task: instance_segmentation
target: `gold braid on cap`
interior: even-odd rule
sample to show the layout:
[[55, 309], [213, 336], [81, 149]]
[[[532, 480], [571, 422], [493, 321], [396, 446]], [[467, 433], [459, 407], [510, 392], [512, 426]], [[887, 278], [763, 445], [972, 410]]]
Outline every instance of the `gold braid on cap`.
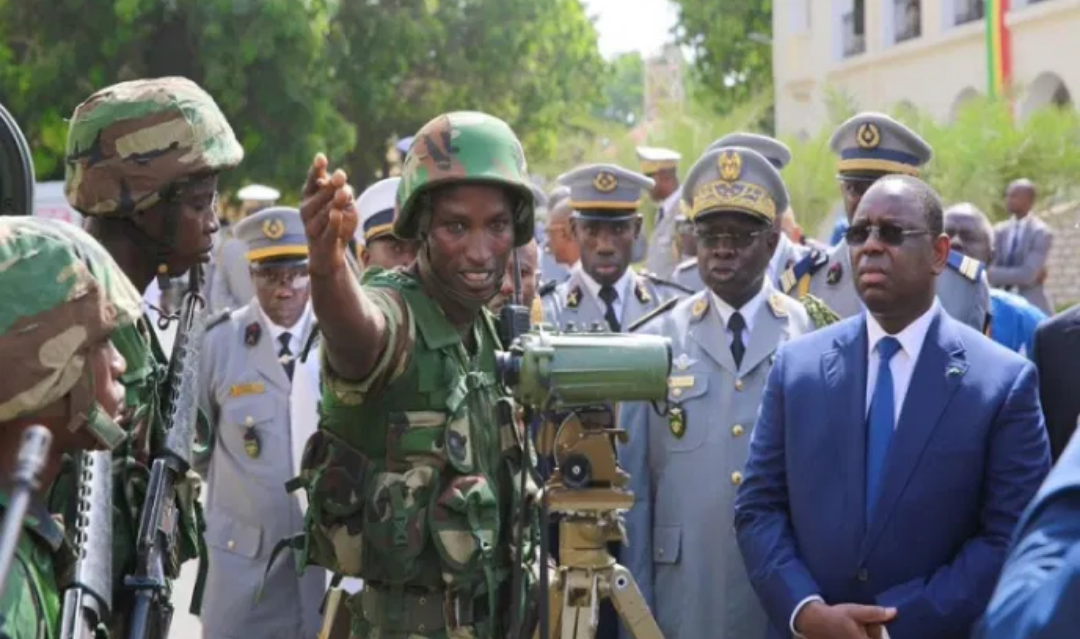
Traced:
[[733, 210], [759, 216], [771, 222], [775, 220], [777, 213], [776, 203], [766, 189], [756, 184], [742, 181], [730, 182], [721, 180], [702, 184], [694, 191], [691, 209], [687, 218], [693, 220], [703, 212], [716, 209]]

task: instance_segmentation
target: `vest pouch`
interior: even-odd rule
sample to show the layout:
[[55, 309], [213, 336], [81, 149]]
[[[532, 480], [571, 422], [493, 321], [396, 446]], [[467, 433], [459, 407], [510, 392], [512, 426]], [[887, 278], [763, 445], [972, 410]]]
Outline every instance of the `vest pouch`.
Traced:
[[365, 579], [401, 584], [416, 580], [421, 574], [422, 564], [420, 557], [428, 543], [428, 516], [440, 470], [431, 464], [418, 464], [402, 472], [382, 472], [374, 475], [372, 486], [365, 508], [364, 533], [371, 555], [365, 558]]
[[483, 567], [493, 565], [492, 556], [500, 528], [498, 501], [492, 486], [484, 475], [453, 476], [447, 483], [436, 499], [431, 512], [431, 526], [436, 548], [455, 579], [463, 580], [471, 584], [483, 575]]
[[306, 542], [301, 565], [315, 564], [346, 576], [360, 576], [365, 496], [372, 479], [371, 465], [365, 456], [328, 431], [318, 429], [306, 443], [301, 463], [301, 478], [306, 487], [309, 505], [305, 518]]

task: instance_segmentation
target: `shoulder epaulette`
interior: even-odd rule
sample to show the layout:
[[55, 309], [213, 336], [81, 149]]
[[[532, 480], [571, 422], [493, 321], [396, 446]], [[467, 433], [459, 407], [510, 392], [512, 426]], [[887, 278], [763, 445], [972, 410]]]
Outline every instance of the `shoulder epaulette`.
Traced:
[[541, 285], [537, 292], [540, 297], [544, 297], [550, 294], [555, 291], [558, 285], [558, 280], [552, 279]]
[[209, 331], [211, 329], [225, 322], [232, 314], [232, 309], [226, 308], [210, 318], [207, 322], [205, 330]]
[[656, 284], [664, 285], [669, 287], [674, 288], [687, 294], [692, 294], [696, 292], [682, 285], [660, 277], [653, 273], [647, 271], [643, 271], [638, 274]]
[[789, 294], [795, 287], [803, 277], [814, 274], [829, 262], [829, 257], [826, 252], [815, 249], [811, 249], [804, 257], [783, 272], [781, 276], [780, 282], [782, 290], [785, 294]]
[[676, 296], [668, 299], [641, 317], [630, 324], [627, 328], [627, 332], [632, 332], [644, 325], [656, 317], [670, 310], [680, 301], [685, 298]]
[[965, 255], [955, 250], [951, 250], [947, 262], [949, 266], [971, 281], [979, 281], [985, 267], [983, 263], [976, 259]]
[[678, 264], [675, 269], [677, 271], [687, 270], [691, 268], [696, 268], [697, 264], [697, 258], [690, 258]]

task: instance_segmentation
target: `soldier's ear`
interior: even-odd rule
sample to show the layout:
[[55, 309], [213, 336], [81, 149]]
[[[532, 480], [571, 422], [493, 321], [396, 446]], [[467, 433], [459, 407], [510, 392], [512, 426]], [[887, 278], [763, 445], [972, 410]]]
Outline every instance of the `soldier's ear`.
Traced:
[[633, 227], [634, 231], [633, 235], [636, 240], [639, 236], [641, 231], [643, 220], [640, 214], [634, 218], [633, 223]]

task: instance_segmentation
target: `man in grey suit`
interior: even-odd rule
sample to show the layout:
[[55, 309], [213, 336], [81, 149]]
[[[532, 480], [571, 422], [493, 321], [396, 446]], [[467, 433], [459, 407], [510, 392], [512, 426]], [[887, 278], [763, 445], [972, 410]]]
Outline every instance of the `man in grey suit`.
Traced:
[[571, 231], [580, 251], [580, 262], [572, 269], [568, 279], [553, 289], [542, 292], [543, 320], [564, 330], [570, 323], [579, 328], [590, 328], [595, 322], [617, 333], [669, 298], [687, 293], [673, 284], [651, 274], [639, 275], [630, 268], [632, 245], [641, 232], [642, 218], [638, 210], [642, 190], [652, 189], [653, 181], [645, 176], [614, 165], [598, 164], [581, 167], [559, 177], [557, 181], [570, 187]]
[[284, 491], [284, 483], [295, 475], [295, 425], [290, 418], [297, 360], [314, 327], [310, 306], [307, 267], [308, 246], [298, 210], [280, 207], [263, 210], [235, 225], [236, 238], [245, 242], [256, 294], [249, 305], [217, 316], [206, 334], [202, 360], [200, 405], [212, 424], [207, 450], [200, 454], [194, 466], [205, 481], [206, 536], [210, 566], [201, 618], [204, 639], [315, 639], [319, 629], [321, 600], [326, 588], [326, 571], [310, 567], [300, 576], [293, 561], [276, 561], [262, 581], [275, 543], [303, 529], [303, 513], [296, 496]]
[[629, 543], [622, 551], [622, 561], [635, 578], [666, 639], [737, 639], [765, 637], [767, 617], [751, 586], [732, 531], [735, 493], [740, 484], [761, 395], [776, 351], [784, 342], [813, 330], [809, 315], [799, 302], [777, 291], [767, 277], [767, 266], [780, 240], [780, 214], [787, 208], [787, 192], [777, 169], [763, 156], [745, 147], [724, 147], [707, 152], [691, 169], [684, 187], [690, 198], [690, 217], [695, 227], [702, 275], [708, 288], [656, 313], [635, 332], [671, 338], [673, 361], [666, 415], [659, 415], [650, 403], [627, 403], [620, 408], [619, 426], [630, 433], [618, 456], [629, 475], [636, 502], [625, 519]]
[[[919, 175], [920, 168], [932, 158], [932, 149], [917, 133], [887, 115], [874, 112], [862, 112], [840, 125], [830, 141], [831, 149], [839, 156], [838, 177], [847, 217], [850, 221], [863, 195], [879, 178], [890, 174]], [[827, 252], [813, 250], [784, 273], [781, 278], [782, 290], [790, 295], [800, 297], [809, 293], [819, 298], [840, 317], [850, 317], [862, 312], [863, 306], [854, 288], [848, 243], [842, 241]], [[953, 317], [979, 331], [987, 331], [990, 306], [989, 287], [982, 262], [952, 250], [946, 268], [936, 280], [937, 295], [944, 309]]]
[[1049, 315], [1053, 315], [1054, 308], [1044, 289], [1047, 262], [1053, 241], [1053, 231], [1046, 223], [1031, 213], [1036, 197], [1036, 187], [1030, 180], [1020, 179], [1011, 183], [1006, 192], [1006, 207], [1011, 216], [1009, 220], [998, 223], [994, 228], [994, 242], [998, 249], [988, 270], [989, 281], [992, 286], [1016, 293]]
[[653, 180], [654, 184], [650, 191], [650, 196], [658, 206], [652, 235], [648, 242], [646, 261], [647, 270], [663, 278], [670, 278], [680, 258], [676, 241], [675, 229], [681, 193], [678, 175], [678, 167], [681, 155], [673, 150], [643, 146], [636, 149], [640, 164], [642, 174]]

